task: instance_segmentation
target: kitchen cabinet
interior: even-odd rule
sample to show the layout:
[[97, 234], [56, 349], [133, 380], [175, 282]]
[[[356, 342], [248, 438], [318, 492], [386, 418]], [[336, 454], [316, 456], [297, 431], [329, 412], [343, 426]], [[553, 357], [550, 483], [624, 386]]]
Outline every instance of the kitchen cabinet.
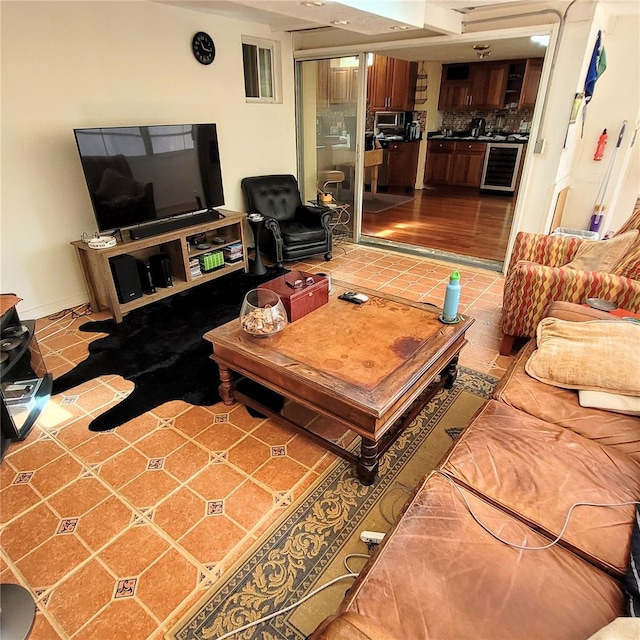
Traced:
[[515, 108], [531, 107], [535, 104], [542, 67], [543, 59], [524, 59], [519, 60], [491, 63], [485, 62], [443, 65], [438, 109], [442, 110], [499, 109], [506, 107]]
[[410, 190], [414, 190], [416, 180], [419, 146], [419, 140], [404, 142], [391, 142], [388, 147], [386, 180], [387, 186], [398, 187]]
[[429, 141], [427, 147], [427, 153], [424, 178], [424, 182], [430, 184], [450, 184], [453, 158], [455, 146], [455, 142], [451, 141]]
[[508, 74], [509, 64], [485, 63], [479, 63], [474, 65], [472, 74], [473, 80], [473, 91], [469, 103], [473, 108], [480, 108], [501, 109], [504, 105], [504, 100]]
[[451, 82], [443, 83], [441, 86], [438, 108], [441, 110], [447, 110], [465, 108], [469, 108], [470, 97], [472, 93], [472, 82]]
[[375, 55], [373, 64], [369, 70], [368, 91], [369, 108], [374, 111], [378, 110], [411, 111], [415, 105], [415, 88], [417, 73], [417, 64], [409, 61], [383, 56]]
[[504, 97], [509, 67], [508, 63], [472, 63], [463, 65], [443, 65], [439, 105], [440, 110], [453, 109], [503, 108]]
[[457, 186], [480, 187], [484, 162], [486, 148], [486, 144], [481, 142], [472, 142], [463, 141], [455, 143], [452, 165], [451, 184]]
[[424, 182], [430, 184], [442, 184], [480, 188], [486, 148], [486, 144], [482, 142], [456, 141], [428, 141], [427, 156], [424, 178]]
[[537, 95], [542, 71], [543, 59], [538, 58], [536, 59], [518, 60], [512, 62], [509, 66], [508, 78], [505, 93], [505, 106], [512, 108], [516, 108], [534, 107]]
[[318, 109], [327, 109], [329, 105], [329, 84], [330, 60], [318, 60], [316, 70], [316, 105]]
[[543, 64], [543, 58], [531, 59], [527, 60], [519, 102], [519, 108], [532, 107], [535, 105], [541, 77]]
[[359, 67], [340, 67], [330, 69], [329, 82], [329, 104], [343, 104], [357, 101], [357, 96], [359, 72]]

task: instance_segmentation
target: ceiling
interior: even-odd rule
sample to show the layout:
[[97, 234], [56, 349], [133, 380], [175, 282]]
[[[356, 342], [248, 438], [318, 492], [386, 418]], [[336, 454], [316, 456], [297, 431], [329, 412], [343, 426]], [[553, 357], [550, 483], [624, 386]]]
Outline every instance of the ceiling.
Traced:
[[273, 31], [296, 31], [330, 27], [367, 35], [379, 35], [411, 31], [426, 32], [433, 34], [460, 33], [462, 20], [469, 7], [489, 7], [511, 3], [522, 3], [522, 0], [381, 0], [326, 0], [320, 1], [306, 0], [157, 0], [164, 3], [200, 11], [269, 25]]
[[[376, 0], [326, 0], [317, 2], [301, 0], [153, 0], [187, 9], [270, 25], [271, 31], [304, 32], [340, 31], [354, 43], [370, 42], [373, 38], [378, 42], [386, 42], [383, 54], [414, 61], [427, 60], [441, 62], [465, 62], [481, 60], [472, 46], [490, 44], [490, 55], [483, 60], [495, 60], [544, 56], [546, 48], [531, 41], [529, 37], [515, 37], [487, 42], [481, 39], [461, 42], [452, 41], [425, 46], [423, 39], [442, 35], [453, 36], [464, 32], [463, 21], [473, 13], [475, 18], [482, 10], [503, 9], [508, 5], [511, 13], [516, 14], [553, 5], [562, 9], [570, 4], [569, 0], [553, 3], [538, 3], [522, 0]], [[600, 0], [614, 13], [637, 13], [640, 9], [640, 3], [635, 0]], [[407, 39], [422, 39], [420, 46], [407, 47]], [[404, 41], [405, 45], [396, 49], [390, 48], [388, 42]], [[348, 24], [333, 24], [342, 20]]]

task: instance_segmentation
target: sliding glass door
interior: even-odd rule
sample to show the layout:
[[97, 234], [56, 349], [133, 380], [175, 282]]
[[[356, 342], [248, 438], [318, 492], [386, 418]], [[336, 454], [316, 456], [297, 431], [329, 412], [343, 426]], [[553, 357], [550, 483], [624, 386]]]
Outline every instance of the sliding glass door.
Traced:
[[358, 159], [362, 146], [359, 139], [364, 137], [364, 125], [359, 125], [364, 111], [364, 94], [360, 58], [356, 56], [302, 61], [297, 62], [297, 113], [298, 119], [299, 179], [303, 200], [326, 203], [334, 209], [334, 239], [358, 238], [358, 218], [355, 214], [360, 196], [362, 182]]

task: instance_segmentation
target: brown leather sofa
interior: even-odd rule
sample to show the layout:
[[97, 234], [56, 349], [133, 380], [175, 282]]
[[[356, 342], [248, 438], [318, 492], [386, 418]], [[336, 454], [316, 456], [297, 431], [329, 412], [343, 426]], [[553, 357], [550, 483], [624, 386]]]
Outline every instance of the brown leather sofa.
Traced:
[[[535, 345], [531, 343], [522, 351], [496, 388], [490, 400], [479, 410], [440, 466], [419, 484], [403, 513], [347, 593], [336, 615], [324, 621], [310, 638], [314, 640], [414, 640], [418, 639], [481, 640], [586, 639], [625, 612], [624, 583], [635, 510], [633, 506], [600, 507], [576, 506], [565, 528], [566, 512], [577, 502], [618, 503], [640, 499], [640, 418], [580, 407], [576, 392], [553, 387], [532, 379], [523, 368]], [[607, 315], [566, 303], [553, 304], [551, 314], [567, 319], [590, 319]], [[483, 526], [514, 545], [547, 548], [543, 550], [521, 549], [496, 540]]]

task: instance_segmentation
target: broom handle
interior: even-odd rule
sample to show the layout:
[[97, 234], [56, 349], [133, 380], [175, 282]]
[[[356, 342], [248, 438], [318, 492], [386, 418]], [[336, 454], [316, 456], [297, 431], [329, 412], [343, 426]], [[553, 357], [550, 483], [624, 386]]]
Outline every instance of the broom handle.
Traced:
[[604, 201], [609, 182], [613, 169], [617, 152], [621, 145], [623, 138], [627, 122], [626, 119], [623, 123], [619, 133], [618, 139], [602, 182], [596, 197], [596, 203], [594, 207], [594, 215], [601, 215], [602, 208], [604, 205]]

